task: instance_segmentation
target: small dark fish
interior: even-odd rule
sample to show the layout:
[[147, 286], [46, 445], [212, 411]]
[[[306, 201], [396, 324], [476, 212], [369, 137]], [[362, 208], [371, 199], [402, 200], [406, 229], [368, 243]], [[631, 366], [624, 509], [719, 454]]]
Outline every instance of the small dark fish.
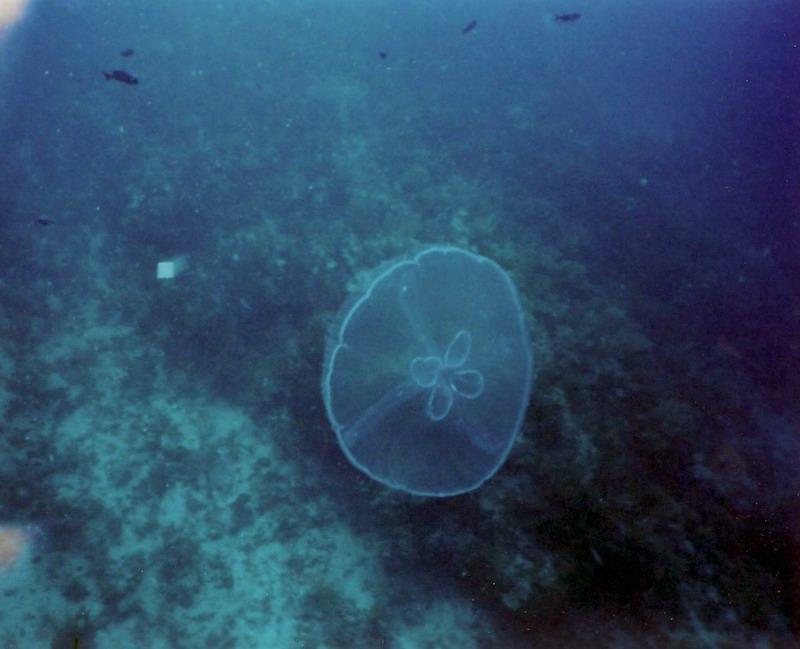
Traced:
[[378, 54], [380, 58], [384, 60], [387, 59], [388, 55], [387, 52], [383, 51], [379, 51]]
[[120, 55], [124, 57], [129, 57], [133, 55], [135, 51], [131, 48], [126, 48], [120, 51]]
[[53, 223], [52, 222], [47, 214], [40, 214], [37, 218], [37, 223], [44, 226], [50, 225]]
[[477, 21], [475, 20], [471, 20], [467, 25], [462, 28], [462, 34], [467, 34], [473, 30], [474, 30], [477, 25]]
[[102, 72], [106, 80], [113, 80], [132, 85], [138, 84], [138, 79], [126, 71], [122, 70], [114, 70], [111, 72]]
[[555, 21], [562, 22], [572, 22], [576, 21], [581, 17], [581, 13], [573, 12], [575, 13], [571, 13], [557, 14], [554, 17]]

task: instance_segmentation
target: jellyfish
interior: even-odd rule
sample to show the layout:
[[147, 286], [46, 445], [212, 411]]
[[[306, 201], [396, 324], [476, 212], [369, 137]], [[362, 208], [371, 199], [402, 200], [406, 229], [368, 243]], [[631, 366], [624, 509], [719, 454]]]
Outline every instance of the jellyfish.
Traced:
[[348, 303], [330, 330], [322, 376], [322, 393], [327, 416], [345, 455], [354, 466], [384, 485], [418, 495], [444, 497], [473, 491], [496, 473], [505, 461], [521, 427], [530, 396], [532, 377], [532, 357], [525, 320], [515, 286], [505, 271], [488, 258], [449, 245], [428, 248], [410, 258], [392, 262], [376, 273], [364, 292]]

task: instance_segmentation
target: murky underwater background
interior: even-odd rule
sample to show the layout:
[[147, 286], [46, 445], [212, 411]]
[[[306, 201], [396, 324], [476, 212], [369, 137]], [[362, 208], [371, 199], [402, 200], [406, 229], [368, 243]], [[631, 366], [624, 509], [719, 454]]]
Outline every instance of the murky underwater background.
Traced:
[[[800, 292], [799, 158], [800, 10], [794, 2], [586, 2], [259, 1], [193, 2], [41, 0], [0, 41], [0, 648], [100, 647], [792, 647], [800, 624]], [[475, 492], [452, 498], [418, 498], [387, 489], [349, 465], [326, 418], [319, 389], [326, 338], [349, 294], [373, 268], [431, 244], [452, 244], [492, 258], [509, 273], [519, 290], [533, 345], [535, 384], [521, 434], [500, 472]], [[155, 278], [162, 261], [177, 261], [184, 270], [171, 280]], [[137, 77], [136, 85], [103, 78], [115, 69]]]

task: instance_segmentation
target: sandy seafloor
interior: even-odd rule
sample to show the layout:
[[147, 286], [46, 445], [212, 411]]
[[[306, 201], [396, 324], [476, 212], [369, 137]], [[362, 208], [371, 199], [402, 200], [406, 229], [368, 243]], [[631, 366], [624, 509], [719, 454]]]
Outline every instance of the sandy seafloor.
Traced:
[[[101, 300], [91, 298], [68, 309], [69, 314], [36, 351], [38, 389], [66, 390], [66, 398], [52, 404], [52, 411], [32, 416], [33, 437], [47, 441], [49, 456], [14, 458], [36, 463], [49, 478], [49, 487], [88, 515], [74, 523], [85, 546], [78, 556], [49, 535], [71, 525], [63, 520], [42, 521], [29, 555], [4, 580], [0, 589], [0, 647], [30, 649], [67, 646], [72, 635], [82, 639], [80, 647], [267, 647], [379, 646], [388, 633], [394, 647], [448, 646], [474, 648], [491, 624], [465, 596], [434, 590], [406, 574], [402, 586], [412, 601], [395, 615], [386, 606], [384, 593], [394, 579], [381, 568], [381, 543], [375, 538], [355, 532], [333, 514], [335, 493], [319, 494], [311, 479], [283, 460], [274, 443], [276, 437], [298, 434], [285, 413], [276, 410], [257, 424], [246, 413], [203, 389], [189, 391], [167, 375], [157, 351], [118, 318], [105, 318]], [[144, 399], [131, 396], [128, 383], [138, 373], [146, 374], [156, 397]], [[4, 373], [13, 374], [13, 360], [3, 356]], [[74, 386], [71, 367], [84, 377]]]
[[[789, 96], [800, 18], [791, 3], [665, 13], [644, 4], [603, 2], [565, 31], [551, 17], [561, 7], [514, 4], [514, 12], [471, 4], [467, 15], [430, 11], [428, 3], [329, 4], [310, 14], [296, 1], [222, 4], [43, 2], [7, 43], [0, 75], [0, 524], [22, 525], [29, 541], [13, 567], [0, 571], [0, 649], [162, 647], [475, 649], [545, 647], [796, 647], [800, 618], [800, 380], [797, 193], [796, 96]], [[534, 350], [536, 383], [521, 433], [502, 469], [480, 489], [459, 498], [417, 499], [386, 489], [348, 464], [325, 417], [320, 388], [325, 342], [340, 308], [379, 266], [431, 244], [452, 244], [488, 256], [509, 272], [519, 291]], [[126, 65], [142, 78], [135, 87], [105, 81], [102, 69]], [[185, 257], [188, 269], [170, 282], [156, 280], [156, 263]], [[461, 32], [479, 10], [477, 29]]]

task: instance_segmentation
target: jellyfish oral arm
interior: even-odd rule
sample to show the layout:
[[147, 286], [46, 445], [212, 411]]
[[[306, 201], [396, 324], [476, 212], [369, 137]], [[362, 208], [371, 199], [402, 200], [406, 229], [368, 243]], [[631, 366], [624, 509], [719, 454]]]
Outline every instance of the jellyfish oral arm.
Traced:
[[363, 436], [376, 429], [386, 416], [406, 402], [411, 400], [426, 389], [411, 381], [406, 381], [396, 386], [384, 395], [375, 403], [365, 410], [360, 417], [350, 424], [339, 428], [338, 432], [343, 442], [349, 447], [357, 443]]

